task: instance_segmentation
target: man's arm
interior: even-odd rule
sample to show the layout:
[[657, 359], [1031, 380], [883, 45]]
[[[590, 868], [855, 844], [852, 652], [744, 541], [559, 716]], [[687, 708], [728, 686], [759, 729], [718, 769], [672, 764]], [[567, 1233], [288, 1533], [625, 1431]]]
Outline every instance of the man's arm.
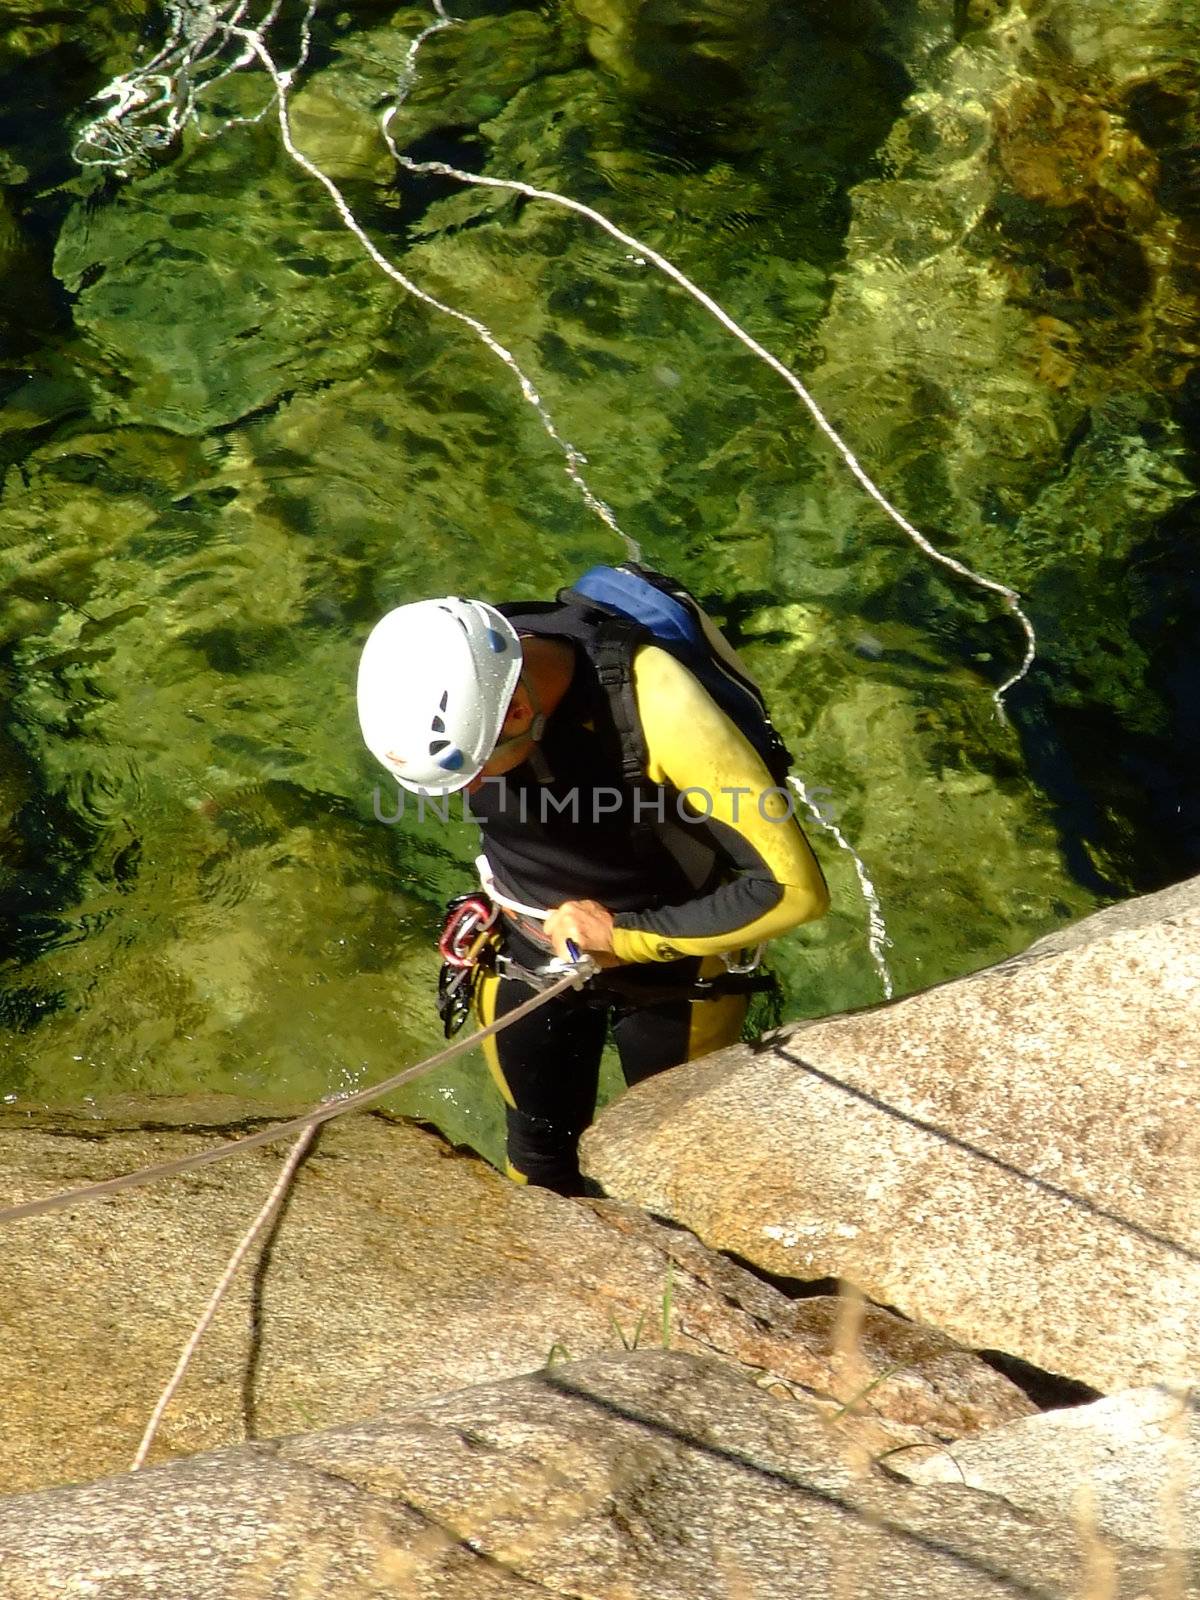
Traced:
[[760, 756], [692, 674], [664, 649], [644, 645], [633, 662], [633, 683], [648, 753], [647, 776], [653, 783], [670, 785], [682, 794], [692, 789], [696, 813], [712, 813], [696, 825], [729, 864], [731, 877], [709, 894], [653, 911], [619, 913], [613, 920], [612, 949], [622, 961], [668, 961], [684, 955], [709, 955], [758, 944], [825, 913], [830, 901], [823, 874], [791, 810], [789, 799], [778, 791]]

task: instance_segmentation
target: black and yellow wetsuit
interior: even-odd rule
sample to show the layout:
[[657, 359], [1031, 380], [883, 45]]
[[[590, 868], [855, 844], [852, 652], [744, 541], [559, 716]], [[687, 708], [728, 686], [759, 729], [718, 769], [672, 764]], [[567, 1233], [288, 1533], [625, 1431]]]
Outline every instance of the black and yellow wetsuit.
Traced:
[[[752, 947], [823, 914], [829, 904], [825, 880], [788, 803], [755, 750], [692, 674], [663, 648], [642, 644], [632, 659], [631, 678], [647, 754], [642, 784], [625, 783], [609, 699], [585, 650], [575, 643], [575, 667], [568, 690], [548, 720], [535, 762], [486, 783], [470, 801], [497, 886], [511, 899], [547, 910], [573, 899], [596, 899], [614, 914], [614, 952], [624, 964], [497, 1035], [484, 1050], [507, 1107], [509, 1170], [515, 1178], [578, 1193], [577, 1143], [594, 1110], [600, 1058], [609, 1022], [628, 1083], [731, 1042], [739, 1036], [747, 1002], [743, 993], [696, 1001], [686, 992], [696, 979], [724, 973], [720, 953]], [[521, 980], [490, 973], [477, 987], [479, 1019], [488, 1023], [529, 997]], [[505, 923], [509, 953], [526, 968], [548, 958], [529, 925]]]

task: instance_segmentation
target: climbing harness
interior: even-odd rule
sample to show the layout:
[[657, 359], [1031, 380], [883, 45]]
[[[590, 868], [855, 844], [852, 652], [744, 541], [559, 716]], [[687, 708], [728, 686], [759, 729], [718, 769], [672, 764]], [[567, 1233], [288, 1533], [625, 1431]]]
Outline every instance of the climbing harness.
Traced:
[[578, 979], [592, 977], [597, 969], [591, 959], [568, 940], [568, 959], [553, 958], [536, 967], [525, 966], [505, 949], [504, 929], [499, 924], [501, 906], [513, 917], [520, 917], [520, 925], [528, 938], [533, 922], [539, 943], [545, 938], [539, 926], [550, 913], [511, 900], [498, 889], [485, 856], [478, 857], [476, 864], [483, 889], [462, 894], [449, 901], [438, 946], [442, 961], [438, 982], [437, 1007], [447, 1039], [458, 1032], [469, 1014], [479, 981], [490, 971], [522, 981], [539, 993], [569, 973]]
[[[478, 981], [488, 971], [519, 980], [540, 993], [569, 972], [577, 977], [592, 977], [598, 968], [572, 941], [567, 941], [567, 959], [554, 957], [535, 967], [522, 963], [505, 948], [504, 928], [498, 923], [501, 906], [513, 917], [520, 916], [523, 931], [528, 938], [530, 918], [541, 924], [550, 913], [510, 899], [498, 889], [485, 855], [475, 861], [484, 888], [457, 896], [449, 902], [439, 942], [443, 963], [439, 976], [438, 1007], [448, 1038], [458, 1031], [470, 1009]], [[538, 940], [544, 939], [539, 926]]]
[[538, 924], [543, 923], [550, 914], [548, 910], [534, 907], [519, 901], [507, 895], [497, 884], [486, 854], [482, 854], [475, 859], [474, 864], [484, 893], [497, 905], [519, 918], [526, 918]]
[[[778, 983], [773, 974], [761, 970], [762, 945], [751, 951], [728, 952], [722, 957], [727, 970], [710, 978], [652, 985], [633, 980], [619, 967], [600, 969], [569, 940], [567, 961], [555, 957], [537, 965], [522, 961], [506, 946], [506, 924], [498, 918], [501, 907], [527, 941], [540, 943], [545, 937], [539, 926], [550, 913], [514, 899], [499, 888], [487, 857], [482, 854], [474, 862], [483, 889], [458, 896], [450, 902], [438, 947], [444, 961], [439, 977], [438, 1008], [449, 1039], [468, 1015], [478, 980], [488, 972], [520, 982], [539, 993], [571, 971], [597, 980], [588, 989], [588, 1001], [603, 1006], [619, 998], [642, 1004], [711, 1000], [737, 993], [748, 994], [774, 990]], [[537, 941], [531, 940], [531, 922], [537, 930]]]
[[[640, 1006], [715, 1000], [737, 994], [747, 995], [772, 991], [778, 986], [775, 977], [766, 971], [724, 972], [709, 978], [699, 978], [677, 982], [648, 983], [639, 981], [620, 967], [597, 969], [587, 956], [581, 956], [577, 965], [592, 967], [589, 976], [593, 978], [582, 995], [584, 1004], [603, 1009], [618, 1001]], [[528, 967], [511, 955], [501, 952], [496, 959], [495, 970], [499, 977], [518, 981], [539, 992], [566, 968], [560, 960], [553, 960], [540, 967]]]
[[496, 919], [498, 908], [479, 893], [471, 892], [456, 897], [449, 903], [438, 947], [444, 962], [453, 970], [468, 970], [476, 956], [480, 940]]

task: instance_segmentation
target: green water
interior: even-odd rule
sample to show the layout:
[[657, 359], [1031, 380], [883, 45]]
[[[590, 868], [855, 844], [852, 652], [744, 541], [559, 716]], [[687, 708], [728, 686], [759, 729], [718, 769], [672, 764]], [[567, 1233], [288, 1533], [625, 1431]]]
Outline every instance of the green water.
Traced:
[[[899, 993], [971, 970], [1102, 904], [1197, 871], [1196, 459], [1200, 398], [1195, 369], [1199, 19], [1190, 0], [870, 4], [590, 0], [533, 8], [477, 1], [429, 45], [395, 136], [410, 153], [566, 191], [666, 253], [806, 380], [882, 486], [941, 548], [1020, 590], [1039, 632], [1040, 660], [999, 723], [989, 694], [1020, 660], [1021, 635], [994, 600], [939, 573], [861, 493], [787, 389], [676, 289], [598, 232], [552, 208], [393, 170], [376, 119], [426, 11], [361, 2], [318, 14], [313, 58], [292, 99], [297, 142], [338, 182], [374, 241], [423, 287], [488, 323], [534, 378], [563, 433], [588, 455], [587, 475], [655, 564], [684, 578], [722, 620], [761, 676], [802, 772], [861, 854], [881, 897]], [[411, 301], [369, 263], [319, 189], [286, 158], [274, 120], [182, 144], [122, 178], [78, 171], [68, 153], [88, 99], [162, 31], [152, 6], [58, 10], [5, 3], [0, 41], [0, 398], [0, 862], [4, 933], [0, 1093], [56, 1103], [203, 1088], [296, 1102], [382, 1077], [435, 1047], [433, 942], [443, 900], [469, 882], [470, 828], [377, 823], [352, 700], [357, 649], [383, 609], [431, 593], [542, 597], [620, 545], [585, 509], [510, 374], [466, 331]], [[835, 910], [778, 947], [789, 1016], [820, 1014], [879, 999], [853, 862], [817, 833]], [[414, 1090], [404, 1105], [495, 1155], [498, 1112], [475, 1061]], [[213, 114], [254, 111], [265, 99], [261, 74], [231, 77]]]

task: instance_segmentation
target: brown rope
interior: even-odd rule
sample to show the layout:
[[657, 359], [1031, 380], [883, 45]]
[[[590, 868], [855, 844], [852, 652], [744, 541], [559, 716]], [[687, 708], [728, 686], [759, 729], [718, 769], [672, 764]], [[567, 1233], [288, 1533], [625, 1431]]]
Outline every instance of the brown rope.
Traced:
[[501, 1018], [454, 1043], [423, 1062], [399, 1072], [376, 1085], [321, 1104], [309, 1112], [246, 1136], [107, 1180], [0, 1209], [0, 1223], [46, 1213], [203, 1166], [285, 1138], [359, 1108], [442, 1065], [518, 1021], [581, 981], [579, 974], [572, 971]]

